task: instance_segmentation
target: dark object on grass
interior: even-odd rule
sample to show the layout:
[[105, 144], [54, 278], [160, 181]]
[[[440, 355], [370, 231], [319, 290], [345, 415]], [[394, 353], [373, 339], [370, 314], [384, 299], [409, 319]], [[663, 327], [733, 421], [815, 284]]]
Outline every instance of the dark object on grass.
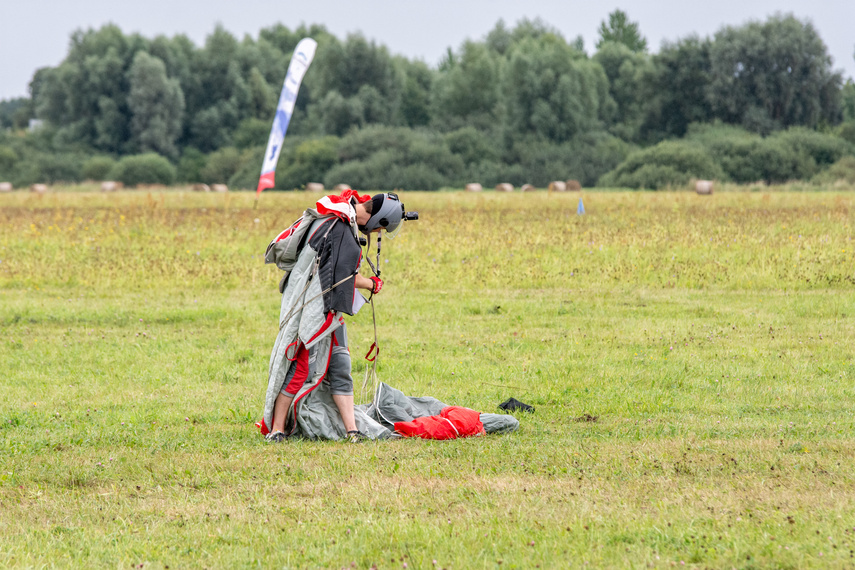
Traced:
[[526, 412], [533, 413], [535, 408], [519, 401], [514, 398], [510, 398], [497, 406], [500, 408], [509, 412], [513, 412], [518, 410], [522, 410]]
[[573, 421], [578, 422], [589, 422], [594, 423], [598, 421], [598, 416], [594, 416], [589, 414], [584, 414], [580, 416], [573, 419]]

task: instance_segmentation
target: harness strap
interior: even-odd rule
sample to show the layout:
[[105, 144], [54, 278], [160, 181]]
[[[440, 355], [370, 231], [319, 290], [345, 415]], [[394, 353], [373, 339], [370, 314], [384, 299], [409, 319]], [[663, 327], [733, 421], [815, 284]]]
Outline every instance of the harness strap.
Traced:
[[[310, 299], [298, 307], [293, 307], [289, 312], [284, 319], [281, 320], [279, 330], [281, 331], [296, 311], [301, 310], [310, 303], [319, 297], [328, 293], [338, 286], [352, 278], [358, 273], [358, 269], [354, 273], [346, 277]], [[303, 289], [298, 296], [298, 298], [303, 296], [307, 292], [308, 288], [319, 269], [320, 258], [323, 247], [316, 254], [311, 274], [305, 283]], [[335, 223], [334, 219], [322, 237], [323, 240], [326, 240]]]

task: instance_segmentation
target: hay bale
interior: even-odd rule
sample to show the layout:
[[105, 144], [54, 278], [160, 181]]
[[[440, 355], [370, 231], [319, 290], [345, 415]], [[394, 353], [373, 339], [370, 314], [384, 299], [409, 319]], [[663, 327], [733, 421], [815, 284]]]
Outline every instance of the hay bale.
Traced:
[[4, 193], [13, 191], [13, 185], [9, 182], [0, 182], [0, 192]]
[[522, 193], [523, 192], [531, 192], [536, 190], [536, 189], [533, 185], [529, 184], [524, 184], [521, 188]]
[[709, 180], [698, 180], [695, 184], [695, 190], [697, 194], [702, 195], [713, 195], [713, 181]]
[[508, 183], [500, 183], [496, 185], [495, 190], [499, 192], [512, 192], [514, 191], [514, 187], [512, 184]]
[[346, 184], [338, 184], [332, 189], [336, 192], [340, 193], [348, 190], [352, 190], [350, 186]]
[[566, 192], [566, 183], [563, 181], [554, 181], [550, 182], [548, 188], [549, 192]]
[[569, 191], [581, 191], [582, 188], [580, 182], [577, 180], [572, 179], [566, 181], [566, 190]]
[[309, 182], [311, 183], [307, 183], [305, 187], [306, 191], [315, 192], [320, 192], [324, 191], [324, 185], [321, 183], [313, 182]]
[[215, 184], [211, 185], [211, 191], [215, 192], [222, 193], [228, 192], [228, 186], [224, 184]]
[[468, 192], [480, 192], [484, 189], [480, 183], [470, 183], [466, 184], [465, 189]]
[[116, 181], [102, 181], [101, 186], [101, 192], [113, 192], [123, 188], [123, 183]]
[[210, 192], [211, 188], [206, 184], [193, 184], [191, 188], [192, 188], [192, 191], [197, 192]]
[[41, 194], [46, 193], [48, 189], [47, 185], [38, 183], [36, 184], [32, 184], [30, 187], [30, 191], [36, 193]]

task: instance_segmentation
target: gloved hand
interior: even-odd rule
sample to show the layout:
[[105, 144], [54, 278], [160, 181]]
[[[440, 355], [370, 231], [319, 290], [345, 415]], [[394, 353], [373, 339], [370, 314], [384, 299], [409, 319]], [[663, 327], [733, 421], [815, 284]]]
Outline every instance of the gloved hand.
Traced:
[[374, 284], [372, 290], [372, 294], [378, 294], [381, 290], [384, 283], [379, 277], [373, 276], [369, 278]]

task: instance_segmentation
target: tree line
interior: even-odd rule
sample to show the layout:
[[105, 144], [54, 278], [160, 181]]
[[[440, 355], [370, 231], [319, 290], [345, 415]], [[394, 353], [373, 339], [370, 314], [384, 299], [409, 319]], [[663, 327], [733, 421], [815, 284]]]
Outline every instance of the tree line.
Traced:
[[581, 38], [568, 40], [542, 20], [523, 20], [511, 27], [500, 21], [481, 41], [468, 40], [448, 52], [437, 66], [391, 54], [386, 47], [355, 33], [341, 40], [318, 24], [291, 29], [279, 24], [240, 39], [218, 26], [200, 47], [184, 36], [146, 38], [111, 25], [73, 33], [67, 57], [57, 66], [37, 70], [30, 83], [30, 97], [0, 101], [0, 178], [19, 184], [117, 178], [129, 183], [221, 182], [242, 188], [254, 188], [280, 89], [295, 45], [307, 35], [318, 41], [318, 51], [301, 88], [277, 170], [277, 189], [302, 188], [307, 182], [346, 183], [361, 189], [436, 189], [471, 182], [545, 185], [549, 180], [575, 178], [583, 184], [657, 188], [701, 177], [746, 182], [817, 178], [838, 162], [855, 154], [855, 86], [834, 70], [825, 45], [812, 24], [780, 13], [764, 21], [724, 27], [711, 37], [690, 36], [662, 46], [658, 53], [650, 53], [639, 27], [618, 9], [601, 24], [595, 54], [586, 54]]

